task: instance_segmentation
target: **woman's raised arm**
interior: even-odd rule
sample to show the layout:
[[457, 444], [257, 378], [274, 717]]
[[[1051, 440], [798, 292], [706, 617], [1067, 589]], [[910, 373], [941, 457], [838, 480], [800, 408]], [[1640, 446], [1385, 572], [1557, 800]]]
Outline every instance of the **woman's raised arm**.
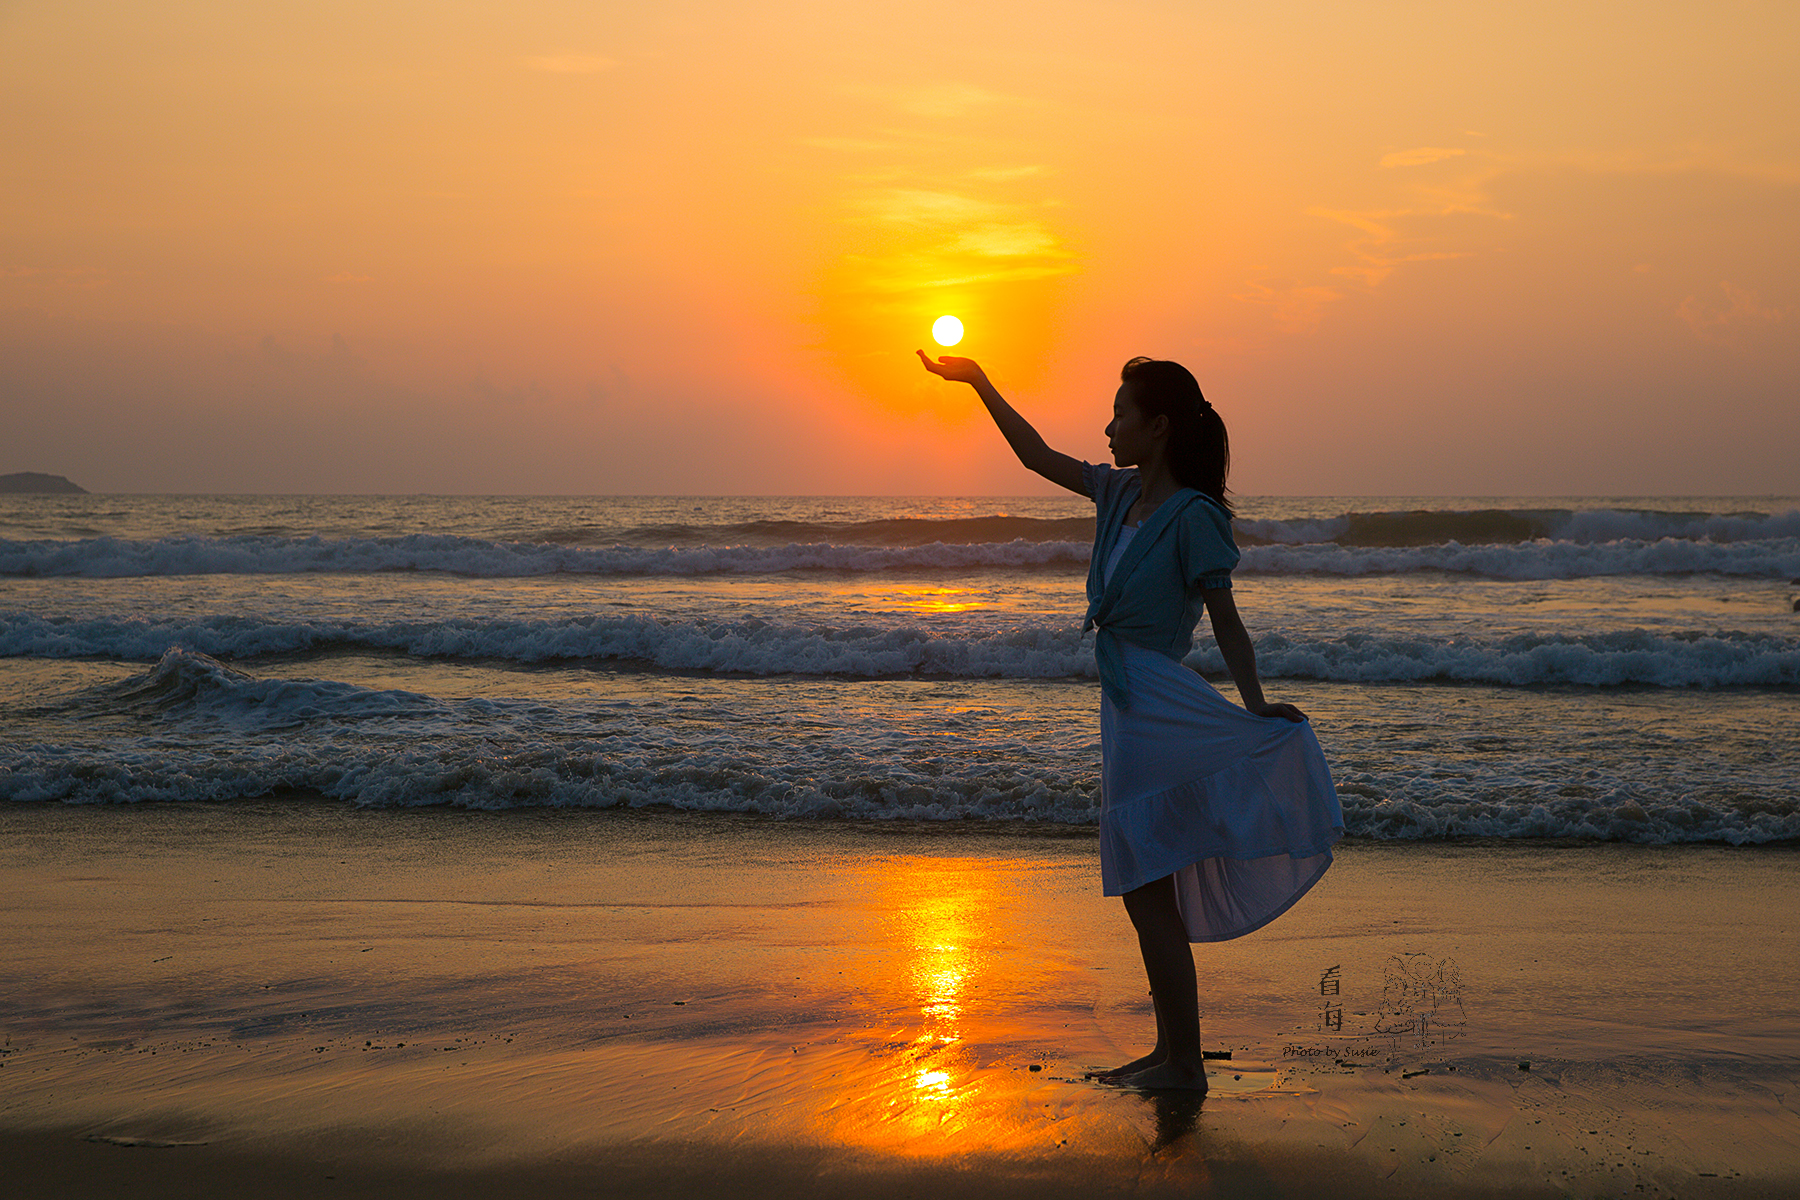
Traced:
[[1083, 485], [1081, 460], [1051, 449], [1038, 432], [995, 389], [974, 359], [942, 355], [935, 362], [919, 349], [918, 354], [927, 370], [947, 380], [967, 383], [974, 387], [1005, 438], [1023, 465], [1054, 483], [1082, 495], [1088, 494]]

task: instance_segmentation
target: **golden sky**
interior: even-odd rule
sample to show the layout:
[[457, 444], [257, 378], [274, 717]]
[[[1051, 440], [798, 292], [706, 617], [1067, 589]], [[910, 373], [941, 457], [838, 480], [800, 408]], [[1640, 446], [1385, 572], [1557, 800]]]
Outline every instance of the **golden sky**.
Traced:
[[0, 469], [57, 471], [99, 491], [1019, 494], [1048, 489], [1015, 465], [968, 392], [925, 375], [911, 356], [941, 312], [968, 323], [964, 346], [1060, 450], [1097, 459], [1120, 363], [1138, 353], [1186, 362], [1229, 422], [1240, 494], [1796, 494], [1800, 483], [1800, 4], [1100, 3], [540, 2], [240, 4], [237, 0], [0, 0]]

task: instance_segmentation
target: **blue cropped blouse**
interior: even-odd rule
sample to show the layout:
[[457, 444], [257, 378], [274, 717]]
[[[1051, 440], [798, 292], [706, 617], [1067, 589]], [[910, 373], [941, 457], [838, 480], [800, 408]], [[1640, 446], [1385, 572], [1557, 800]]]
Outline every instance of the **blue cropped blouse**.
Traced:
[[1193, 632], [1204, 610], [1203, 590], [1231, 587], [1230, 574], [1240, 559], [1226, 509], [1199, 491], [1183, 487], [1143, 520], [1107, 582], [1103, 568], [1118, 540], [1125, 516], [1142, 492], [1138, 470], [1083, 463], [1082, 482], [1097, 506], [1095, 541], [1087, 581], [1088, 608], [1082, 630], [1096, 629], [1096, 656], [1102, 688], [1113, 704], [1128, 710], [1130, 703], [1122, 656], [1122, 641], [1153, 650], [1179, 662], [1190, 651]]

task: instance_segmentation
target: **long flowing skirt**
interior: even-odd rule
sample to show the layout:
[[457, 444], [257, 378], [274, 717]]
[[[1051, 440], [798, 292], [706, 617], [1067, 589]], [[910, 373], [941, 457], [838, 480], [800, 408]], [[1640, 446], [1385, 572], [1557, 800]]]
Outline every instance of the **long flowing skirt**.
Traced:
[[1309, 724], [1255, 716], [1225, 698], [1197, 673], [1153, 651], [1126, 644], [1123, 657], [1132, 707], [1122, 710], [1103, 699], [1101, 857], [1104, 894], [1119, 895], [1171, 874], [1190, 941], [1201, 942], [1234, 939], [1264, 926], [1289, 908], [1320, 879], [1332, 861], [1331, 847], [1343, 834], [1342, 812], [1324, 758]]

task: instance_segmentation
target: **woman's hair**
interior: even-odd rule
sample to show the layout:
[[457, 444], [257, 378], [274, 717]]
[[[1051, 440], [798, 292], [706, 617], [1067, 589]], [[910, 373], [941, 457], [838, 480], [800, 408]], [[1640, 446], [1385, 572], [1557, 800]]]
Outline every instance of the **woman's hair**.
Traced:
[[1234, 509], [1225, 492], [1229, 466], [1229, 442], [1224, 422], [1203, 395], [1195, 378], [1182, 364], [1136, 356], [1123, 366], [1120, 379], [1131, 386], [1131, 396], [1147, 420], [1163, 415], [1169, 419], [1168, 463], [1177, 481], [1210, 497], [1230, 513]]

